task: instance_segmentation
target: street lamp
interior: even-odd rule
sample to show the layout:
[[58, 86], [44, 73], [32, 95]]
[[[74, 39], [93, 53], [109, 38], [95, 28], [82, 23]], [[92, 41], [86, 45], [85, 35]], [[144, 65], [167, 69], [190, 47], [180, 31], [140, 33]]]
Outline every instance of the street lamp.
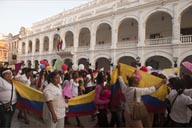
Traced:
[[140, 61], [140, 57], [138, 55], [136, 58], [136, 67], [140, 67], [141, 65]]
[[175, 69], [177, 67], [177, 63], [178, 57], [173, 57], [174, 65]]
[[110, 66], [113, 66], [112, 59], [110, 56], [108, 59], [110, 63]]
[[91, 62], [90, 64], [89, 59], [88, 57], [86, 60], [88, 64], [88, 66], [91, 66]]

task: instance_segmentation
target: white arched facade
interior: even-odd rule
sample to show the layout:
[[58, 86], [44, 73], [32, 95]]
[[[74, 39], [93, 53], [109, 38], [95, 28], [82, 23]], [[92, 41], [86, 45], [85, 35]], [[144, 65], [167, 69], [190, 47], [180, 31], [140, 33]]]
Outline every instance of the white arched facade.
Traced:
[[[131, 5], [136, 7], [138, 9], [130, 8], [131, 3], [127, 0], [124, 5], [121, 5], [119, 0], [114, 0], [114, 6], [112, 10], [107, 10], [108, 6], [112, 5], [112, 1], [108, 1], [109, 4], [94, 6], [87, 4], [87, 6], [93, 6], [89, 8], [91, 8], [94, 13], [90, 13], [89, 16], [85, 16], [86, 12], [90, 12], [90, 9], [79, 11], [72, 10], [70, 17], [67, 16], [59, 19], [55, 18], [48, 22], [38, 22], [39, 25], [33, 27], [33, 34], [27, 34], [22, 36], [19, 44], [19, 48], [22, 49], [22, 55], [20, 52], [19, 61], [25, 58], [25, 62], [30, 59], [32, 63], [35, 60], [41, 61], [39, 60], [44, 59], [50, 60], [60, 58], [64, 60], [69, 59], [73, 60], [74, 63], [78, 63], [81, 58], [89, 59], [94, 67], [96, 60], [102, 57], [107, 59], [111, 58], [114, 65], [116, 65], [118, 61], [121, 57], [127, 56], [135, 58], [140, 56], [142, 65], [147, 59], [153, 56], [158, 55], [167, 58], [170, 62], [174, 63], [173, 58], [177, 57], [178, 58], [177, 62], [179, 63], [188, 56], [192, 55], [190, 52], [190, 48], [192, 44], [192, 33], [187, 35], [180, 35], [180, 18], [185, 10], [189, 8], [191, 12], [192, 10], [191, 8], [192, 4], [190, 0], [186, 0], [181, 3], [178, 1], [169, 1], [163, 3], [163, 5], [161, 1], [152, 0], [148, 2], [143, 1], [143, 4], [139, 1], [135, 1], [135, 5]], [[147, 21], [154, 14], [155, 16], [157, 12], [161, 12], [167, 14], [171, 17], [171, 25], [168, 27], [172, 28], [172, 32], [171, 37], [147, 38], [146, 40], [146, 35]], [[126, 37], [122, 37], [126, 39], [122, 41], [118, 40], [119, 27], [125, 19], [135, 20], [137, 23], [137, 27], [138, 31], [135, 39], [131, 40]], [[102, 24], [109, 25], [109, 30], [111, 33], [111, 38], [109, 43], [100, 43], [96, 42], [97, 35], [97, 31]], [[86, 46], [79, 46], [79, 38], [80, 33], [83, 28], [87, 28], [90, 32], [90, 45]], [[57, 34], [61, 37], [63, 41], [63, 45], [61, 51], [53, 50], [53, 42], [55, 34]], [[67, 32], [71, 32], [73, 36], [73, 46], [67, 47], [65, 39]], [[44, 37], [48, 37], [49, 43], [48, 51], [43, 51], [44, 45]], [[35, 39], [39, 39], [39, 50], [35, 52]], [[62, 21], [60, 25], [54, 27], [53, 24], [57, 22], [57, 20]], [[29, 52], [30, 48], [29, 41], [32, 41], [32, 50], [33, 51]], [[98, 6], [106, 6], [106, 11], [104, 8], [100, 10]], [[52, 28], [45, 29], [47, 26], [52, 26]], [[143, 6], [140, 8], [136, 5]], [[190, 26], [192, 29], [192, 22]], [[154, 35], [158, 33], [153, 32]], [[131, 24], [128, 29], [132, 26]], [[101, 3], [104, 1], [99, 1]], [[65, 12], [62, 13], [65, 15]], [[104, 34], [102, 38], [105, 36]]]

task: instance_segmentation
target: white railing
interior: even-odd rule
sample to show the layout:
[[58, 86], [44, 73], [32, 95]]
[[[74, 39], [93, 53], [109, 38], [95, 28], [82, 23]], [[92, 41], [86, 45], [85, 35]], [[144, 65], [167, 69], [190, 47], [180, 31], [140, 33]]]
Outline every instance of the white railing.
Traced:
[[74, 52], [74, 47], [73, 46], [69, 46], [65, 48], [64, 51], [67, 52]]
[[181, 36], [180, 39], [181, 42], [184, 43], [192, 43], [192, 35], [184, 35], [186, 36]]
[[122, 41], [117, 43], [117, 47], [120, 48], [134, 47], [137, 46], [138, 42], [137, 40], [132, 40], [134, 41]]
[[79, 46], [77, 49], [77, 51], [82, 52], [82, 51], [86, 51], [91, 47], [87, 46]]
[[171, 44], [172, 42], [172, 37], [166, 37], [164, 38], [149, 39], [146, 39], [145, 42], [146, 45], [158, 45]]
[[111, 43], [107, 43], [105, 44], [96, 44], [95, 46], [95, 50], [102, 50], [100, 49], [104, 50], [103, 49], [107, 50], [105, 49], [110, 49], [111, 45]]

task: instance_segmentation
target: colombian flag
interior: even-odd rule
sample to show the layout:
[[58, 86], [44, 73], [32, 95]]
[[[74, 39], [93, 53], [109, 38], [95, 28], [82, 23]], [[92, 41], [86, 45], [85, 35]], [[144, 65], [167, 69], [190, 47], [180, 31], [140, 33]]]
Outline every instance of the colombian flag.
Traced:
[[[157, 112], [165, 110], [166, 106], [166, 103], [165, 105], [164, 101], [168, 95], [169, 89], [166, 85], [162, 85], [156, 92], [150, 95], [148, 95], [142, 96], [142, 99], [146, 106], [148, 111], [151, 112]], [[139, 69], [139, 73], [141, 74], [142, 80], [141, 78], [139, 87], [143, 88], [144, 87], [148, 87], [153, 86], [159, 83], [162, 79], [155, 76], [151, 75], [148, 73], [144, 72], [140, 70]], [[124, 64], [120, 64], [120, 72], [122, 77], [126, 84], [128, 83], [127, 78], [127, 76], [132, 76], [137, 69], [131, 66]], [[115, 68], [112, 73], [111, 76], [111, 84], [114, 84], [118, 78], [118, 68]]]
[[[18, 106], [21, 106], [26, 109], [38, 115], [42, 116], [44, 99], [43, 94], [42, 92], [35, 89], [27, 86], [20, 82], [14, 80], [13, 82], [18, 94], [18, 98], [17, 102]], [[96, 106], [93, 101], [94, 97], [95, 91], [93, 91], [89, 93], [84, 95], [78, 96], [69, 100], [68, 104], [69, 106], [69, 112], [66, 113], [67, 116], [80, 116], [92, 114], [96, 112]]]

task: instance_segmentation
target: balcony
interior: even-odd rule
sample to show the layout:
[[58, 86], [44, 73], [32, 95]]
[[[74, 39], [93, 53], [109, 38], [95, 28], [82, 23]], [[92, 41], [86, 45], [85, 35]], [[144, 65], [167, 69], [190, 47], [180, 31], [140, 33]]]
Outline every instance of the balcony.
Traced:
[[96, 44], [95, 46], [95, 50], [106, 50], [110, 49], [111, 45], [111, 43], [107, 43], [103, 44]]
[[184, 43], [192, 43], [192, 35], [184, 35], [186, 36], [181, 36], [180, 39], [181, 42]]
[[90, 46], [86, 46], [88, 45], [84, 46], [79, 46], [78, 48], [78, 52], [88, 51], [88, 50]]
[[167, 37], [163, 38], [151, 39], [146, 39], [145, 42], [146, 45], [163, 45], [172, 44], [172, 37]]
[[131, 41], [122, 41], [117, 43], [117, 47], [119, 48], [123, 48], [136, 47], [138, 43], [138, 40], [133, 40]]

